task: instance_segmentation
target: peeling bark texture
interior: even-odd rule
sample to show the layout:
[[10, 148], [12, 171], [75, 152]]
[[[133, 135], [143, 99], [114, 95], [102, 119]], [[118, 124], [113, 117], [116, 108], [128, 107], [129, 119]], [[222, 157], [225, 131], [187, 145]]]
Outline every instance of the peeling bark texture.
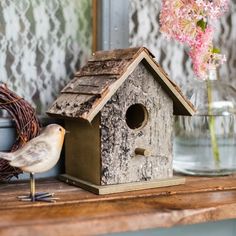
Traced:
[[81, 94], [94, 95], [99, 95], [101, 96], [104, 92], [110, 85], [116, 81], [116, 77], [110, 76], [112, 77], [106, 76], [84, 76], [82, 77], [77, 77], [63, 89], [61, 93]]
[[96, 95], [92, 97], [88, 100], [81, 104], [80, 105], [80, 109], [77, 113], [77, 116], [81, 116], [83, 114], [87, 112], [89, 112], [89, 110], [90, 110], [92, 106], [94, 101], [101, 96], [97, 95]]
[[119, 60], [95, 61], [90, 61], [75, 75], [78, 76], [86, 76], [97, 75], [98, 72], [98, 70], [100, 75], [121, 75], [131, 60], [132, 59], [126, 60], [124, 60], [123, 58]]
[[[172, 177], [172, 140], [173, 118], [173, 102], [170, 97], [166, 94], [150, 72], [146, 69], [144, 64], [140, 63], [134, 71], [108, 102], [101, 111], [101, 185], [124, 183]], [[130, 129], [126, 122], [126, 111], [132, 104], [141, 104], [148, 110], [148, 119], [147, 123], [143, 128], [137, 129]], [[151, 154], [147, 156], [135, 155], [135, 148], [141, 148], [149, 150]]]

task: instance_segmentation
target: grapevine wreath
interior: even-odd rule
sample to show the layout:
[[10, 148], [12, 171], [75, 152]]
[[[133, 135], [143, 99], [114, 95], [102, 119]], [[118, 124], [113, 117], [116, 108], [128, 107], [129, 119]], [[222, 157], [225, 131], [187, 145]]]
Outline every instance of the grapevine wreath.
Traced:
[[[27, 142], [38, 135], [40, 130], [40, 124], [38, 119], [36, 115], [35, 109], [26, 101], [15, 93], [9, 89], [8, 89], [6, 85], [0, 82], [0, 109], [6, 110], [15, 123], [16, 133], [16, 139], [11, 149], [12, 152], [23, 146]], [[6, 160], [0, 159], [0, 181], [4, 181], [9, 180], [13, 177], [17, 177], [22, 171], [17, 168], [11, 167]]]

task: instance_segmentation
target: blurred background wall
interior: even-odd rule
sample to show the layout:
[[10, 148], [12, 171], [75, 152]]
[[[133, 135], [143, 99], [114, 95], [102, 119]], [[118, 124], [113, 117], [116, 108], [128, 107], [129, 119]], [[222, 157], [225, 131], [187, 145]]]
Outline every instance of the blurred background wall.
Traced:
[[6, 83], [10, 89], [14, 90], [18, 95], [22, 96], [34, 106], [39, 114], [43, 114], [46, 110], [48, 106], [55, 98], [61, 89], [79, 67], [86, 62], [88, 57], [91, 53], [92, 35], [92, 0], [0, 0], [0, 81]]

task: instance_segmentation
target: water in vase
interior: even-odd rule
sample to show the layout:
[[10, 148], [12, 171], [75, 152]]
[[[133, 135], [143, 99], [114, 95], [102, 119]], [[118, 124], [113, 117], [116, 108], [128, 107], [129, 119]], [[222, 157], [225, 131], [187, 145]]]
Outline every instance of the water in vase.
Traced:
[[[174, 145], [174, 159], [173, 164], [176, 171], [188, 174], [197, 175], [227, 175], [236, 172], [236, 140], [235, 131], [236, 127], [235, 120], [236, 116], [233, 114], [228, 114], [216, 116], [196, 115], [192, 117], [180, 117], [182, 116], [176, 117]], [[210, 127], [210, 123], [213, 124], [213, 134]], [[215, 142], [214, 148], [212, 148], [212, 143]], [[218, 154], [218, 161], [216, 155], [216, 151]], [[215, 139], [211, 139], [214, 134]]]

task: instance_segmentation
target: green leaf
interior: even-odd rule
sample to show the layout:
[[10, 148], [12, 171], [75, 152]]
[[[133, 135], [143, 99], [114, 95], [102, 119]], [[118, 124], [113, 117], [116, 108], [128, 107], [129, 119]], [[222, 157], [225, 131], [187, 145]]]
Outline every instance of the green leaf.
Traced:
[[204, 32], [207, 26], [207, 22], [206, 22], [202, 19], [197, 22], [197, 26], [199, 26]]
[[219, 54], [221, 53], [219, 52], [221, 52], [219, 48], [214, 48], [213, 46], [212, 53]]

